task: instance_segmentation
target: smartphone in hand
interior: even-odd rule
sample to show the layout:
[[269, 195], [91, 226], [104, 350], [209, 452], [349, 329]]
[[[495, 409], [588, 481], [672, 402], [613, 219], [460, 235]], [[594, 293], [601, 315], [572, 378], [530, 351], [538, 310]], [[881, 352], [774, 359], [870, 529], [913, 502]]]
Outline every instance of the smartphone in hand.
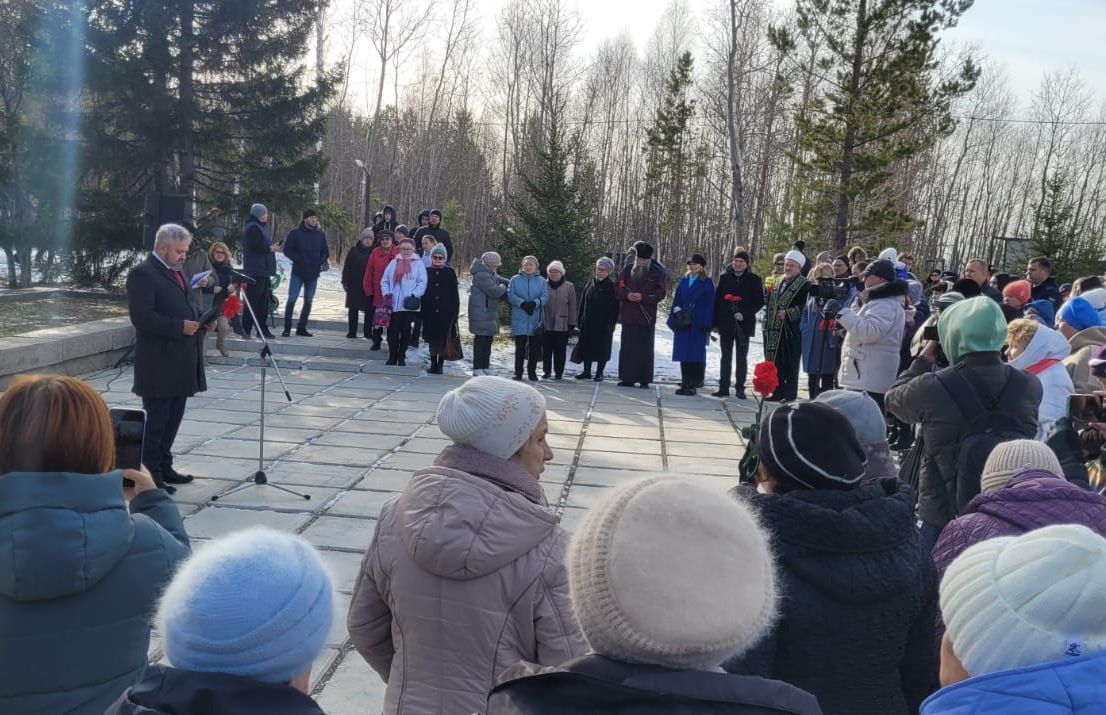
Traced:
[[1070, 394], [1068, 398], [1068, 408], [1067, 413], [1075, 422], [1078, 427], [1085, 428], [1091, 423], [1097, 423], [1106, 422], [1106, 408], [1103, 396], [1094, 394]]
[[[141, 409], [111, 408], [109, 412], [115, 437], [116, 469], [141, 469], [146, 425], [146, 411]], [[123, 482], [125, 487], [135, 487], [133, 480], [124, 478]]]

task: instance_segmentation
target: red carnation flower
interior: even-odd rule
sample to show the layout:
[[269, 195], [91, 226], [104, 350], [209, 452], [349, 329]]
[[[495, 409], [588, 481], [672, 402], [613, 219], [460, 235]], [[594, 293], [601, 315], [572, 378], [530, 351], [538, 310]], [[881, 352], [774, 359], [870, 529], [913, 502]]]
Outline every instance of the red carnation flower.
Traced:
[[770, 361], [764, 361], [754, 366], [753, 386], [753, 390], [762, 397], [766, 397], [774, 393], [779, 385], [779, 379], [776, 365]]
[[734, 303], [741, 301], [741, 296], [729, 293], [724, 294], [724, 300]]
[[239, 312], [241, 305], [239, 298], [235, 295], [231, 294], [226, 298], [223, 304], [223, 315], [229, 319], [234, 317]]

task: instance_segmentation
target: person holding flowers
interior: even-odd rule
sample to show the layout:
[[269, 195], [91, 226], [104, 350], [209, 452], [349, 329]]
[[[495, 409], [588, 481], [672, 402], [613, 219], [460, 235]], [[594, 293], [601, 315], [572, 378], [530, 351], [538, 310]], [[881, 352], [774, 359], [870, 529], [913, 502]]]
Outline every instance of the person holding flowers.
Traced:
[[747, 371], [747, 359], [750, 340], [755, 335], [756, 315], [764, 304], [764, 285], [762, 279], [750, 269], [750, 254], [740, 246], [734, 253], [732, 261], [719, 278], [714, 298], [714, 327], [719, 333], [721, 353], [719, 388], [712, 396], [723, 397], [729, 396], [732, 376], [735, 397], [746, 400], [745, 386]]
[[792, 250], [785, 255], [783, 276], [771, 289], [767, 289], [767, 303], [765, 319], [764, 349], [766, 358], [776, 364], [779, 374], [780, 385], [775, 394], [768, 399], [772, 401], [785, 401], [798, 399], [798, 380], [802, 348], [801, 317], [809, 292], [809, 281], [800, 274], [805, 257], [798, 251]]

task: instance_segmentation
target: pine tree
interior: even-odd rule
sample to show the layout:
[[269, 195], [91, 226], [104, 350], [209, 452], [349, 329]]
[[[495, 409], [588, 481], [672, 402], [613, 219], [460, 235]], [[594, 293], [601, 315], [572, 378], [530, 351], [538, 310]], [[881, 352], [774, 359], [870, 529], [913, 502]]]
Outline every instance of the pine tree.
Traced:
[[567, 273], [579, 288], [583, 288], [582, 277], [590, 275], [593, 257], [591, 210], [578, 177], [571, 169], [569, 153], [559, 126], [555, 119], [547, 124], [547, 143], [536, 152], [534, 170], [520, 176], [524, 194], [513, 197], [512, 206], [522, 224], [523, 231], [503, 231], [504, 265], [515, 267], [524, 255], [534, 254], [543, 265], [553, 260], [561, 260]]
[[645, 187], [645, 199], [654, 222], [653, 229], [659, 236], [668, 240], [669, 245], [679, 245], [680, 228], [687, 223], [688, 210], [686, 192], [691, 174], [698, 166], [693, 156], [690, 123], [695, 113], [696, 101], [689, 97], [692, 81], [693, 59], [690, 52], [684, 52], [678, 59], [665, 84], [664, 97], [654, 116], [653, 125], [647, 128], [644, 149], [646, 160]]
[[335, 78], [326, 74], [318, 82], [307, 54], [320, 0], [159, 1], [127, 0], [91, 0], [89, 9], [88, 46], [88, 90], [84, 120], [95, 184], [121, 194], [130, 206], [139, 205], [146, 191], [184, 194], [190, 210], [197, 205], [232, 211], [258, 201], [268, 204], [271, 210], [296, 212], [311, 199], [326, 160], [316, 147], [325, 130], [325, 101]]
[[811, 48], [822, 47], [817, 67], [827, 78], [823, 91], [797, 113], [801, 169], [805, 190], [797, 221], [813, 240], [828, 236], [839, 250], [850, 241], [871, 244], [877, 237], [906, 236], [913, 224], [889, 184], [897, 166], [926, 150], [955, 127], [950, 108], [952, 100], [972, 89], [980, 72], [971, 59], [964, 60], [946, 80], [938, 76], [937, 49], [940, 31], [952, 26], [974, 0], [797, 0], [799, 32]]
[[1052, 265], [1053, 275], [1069, 280], [1082, 276], [1101, 274], [1106, 253], [1100, 241], [1082, 236], [1074, 221], [1075, 205], [1071, 195], [1071, 178], [1065, 171], [1059, 170], [1046, 179], [1045, 192], [1043, 200], [1034, 206], [1034, 218], [1031, 245], [1032, 256], [1049, 256]]

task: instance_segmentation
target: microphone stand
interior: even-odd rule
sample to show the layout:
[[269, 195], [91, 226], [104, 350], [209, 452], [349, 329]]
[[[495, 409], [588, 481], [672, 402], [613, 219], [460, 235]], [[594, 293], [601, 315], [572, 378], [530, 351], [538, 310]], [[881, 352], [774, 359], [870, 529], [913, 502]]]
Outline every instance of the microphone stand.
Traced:
[[293, 401], [273, 355], [270, 345], [260, 328], [262, 324], [258, 322], [256, 316], [247, 296], [243, 290], [242, 300], [259, 330], [259, 334], [262, 344], [259, 354], [261, 358], [261, 388], [258, 454], [258, 469], [253, 476], [252, 481], [246, 482], [235, 487], [221, 495], [214, 495], [210, 498], [213, 502], [257, 485], [266, 485], [307, 500], [311, 498], [310, 494], [299, 492], [269, 480], [264, 470], [265, 418], [265, 400], [267, 380], [266, 365], [271, 364], [280, 382], [288, 403]]

